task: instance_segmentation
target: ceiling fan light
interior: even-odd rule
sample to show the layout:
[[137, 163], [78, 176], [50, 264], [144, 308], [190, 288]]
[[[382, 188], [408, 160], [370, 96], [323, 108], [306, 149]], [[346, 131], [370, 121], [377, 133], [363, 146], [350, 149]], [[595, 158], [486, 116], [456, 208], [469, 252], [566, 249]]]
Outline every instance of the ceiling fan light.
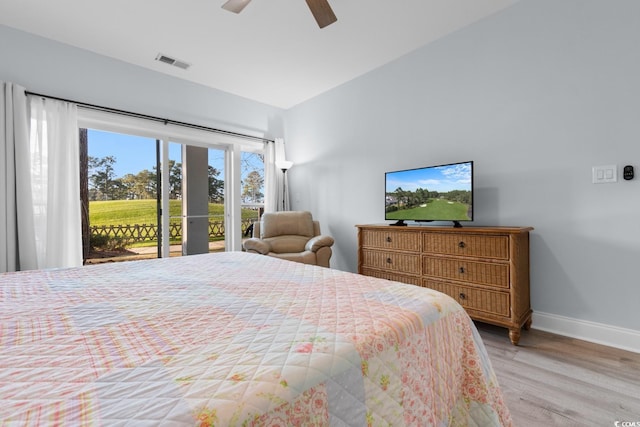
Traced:
[[230, 11], [234, 13], [240, 13], [248, 4], [251, 0], [228, 0], [227, 2], [222, 5], [222, 8], [226, 10]]

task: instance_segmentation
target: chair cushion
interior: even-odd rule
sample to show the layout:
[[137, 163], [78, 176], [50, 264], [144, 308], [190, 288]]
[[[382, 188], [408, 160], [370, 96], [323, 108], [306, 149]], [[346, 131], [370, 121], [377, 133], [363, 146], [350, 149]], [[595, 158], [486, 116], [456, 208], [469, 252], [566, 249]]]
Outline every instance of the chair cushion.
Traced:
[[263, 240], [268, 243], [270, 247], [270, 252], [281, 253], [290, 253], [301, 252], [305, 251], [305, 246], [309, 240], [309, 238], [304, 236], [294, 235], [285, 235], [272, 238], [267, 238]]
[[291, 235], [304, 236], [310, 238], [314, 236], [314, 227], [311, 213], [306, 211], [293, 211], [289, 212], [278, 212], [277, 214], [265, 213], [262, 217], [262, 223], [260, 228], [261, 238], [267, 238], [285, 235], [293, 236]]

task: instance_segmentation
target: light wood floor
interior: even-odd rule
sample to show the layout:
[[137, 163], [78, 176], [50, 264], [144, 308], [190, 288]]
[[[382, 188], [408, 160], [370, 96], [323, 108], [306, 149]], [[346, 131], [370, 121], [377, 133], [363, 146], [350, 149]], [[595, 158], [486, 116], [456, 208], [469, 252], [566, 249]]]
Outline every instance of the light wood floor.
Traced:
[[483, 339], [516, 427], [581, 426], [616, 427], [615, 421], [636, 422], [635, 426], [640, 426], [640, 354], [621, 350], [535, 330], [523, 331], [519, 346], [512, 346], [509, 340], [507, 330], [477, 322], [477, 326]]

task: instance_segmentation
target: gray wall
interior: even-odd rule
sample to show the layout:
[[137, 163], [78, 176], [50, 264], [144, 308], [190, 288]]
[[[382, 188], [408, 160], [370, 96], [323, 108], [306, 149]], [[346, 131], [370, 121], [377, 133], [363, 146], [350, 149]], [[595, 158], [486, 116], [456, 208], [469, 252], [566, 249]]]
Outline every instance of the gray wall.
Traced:
[[283, 133], [282, 111], [283, 110], [146, 69], [0, 25], [0, 80], [18, 83], [33, 92], [144, 114], [270, 138], [281, 137]]
[[289, 173], [293, 208], [309, 209], [336, 241], [332, 267], [355, 272], [357, 264], [356, 224], [383, 222], [384, 171], [469, 160], [475, 160], [475, 225], [508, 225], [536, 227], [531, 236], [532, 306], [537, 311], [640, 331], [639, 303], [640, 226], [640, 178], [611, 184], [591, 184], [591, 166], [612, 164], [640, 166], [640, 2], [633, 0], [523, 0], [504, 11], [285, 112], [285, 136], [287, 155], [295, 164]]
[[476, 225], [534, 225], [531, 241], [532, 304], [536, 311], [640, 330], [637, 312], [640, 290], [636, 266], [640, 257], [638, 217], [640, 210], [640, 178], [611, 184], [591, 185], [591, 166], [611, 164], [640, 166], [640, 49], [639, 3], [635, 0], [521, 0], [515, 6], [286, 112], [275, 108], [1, 26], [0, 31], [0, 80], [16, 82], [33, 91], [199, 124], [263, 134], [270, 138], [285, 135], [288, 156], [296, 163], [289, 173], [293, 208], [310, 209], [336, 241], [333, 267], [355, 272], [357, 260], [355, 224], [383, 222], [383, 176], [385, 171], [465, 160], [476, 161]]

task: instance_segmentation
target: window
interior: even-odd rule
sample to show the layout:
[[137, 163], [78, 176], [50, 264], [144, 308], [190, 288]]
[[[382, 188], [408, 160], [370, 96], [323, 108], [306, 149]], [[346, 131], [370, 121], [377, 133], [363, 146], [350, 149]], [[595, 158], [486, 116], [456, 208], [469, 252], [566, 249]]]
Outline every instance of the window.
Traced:
[[103, 256], [123, 256], [127, 258], [184, 255], [220, 250], [240, 250], [243, 234], [264, 208], [264, 142], [234, 136], [93, 110], [79, 109], [79, 126], [86, 129], [86, 172], [84, 193], [88, 225], [83, 228], [92, 249], [88, 258]]

